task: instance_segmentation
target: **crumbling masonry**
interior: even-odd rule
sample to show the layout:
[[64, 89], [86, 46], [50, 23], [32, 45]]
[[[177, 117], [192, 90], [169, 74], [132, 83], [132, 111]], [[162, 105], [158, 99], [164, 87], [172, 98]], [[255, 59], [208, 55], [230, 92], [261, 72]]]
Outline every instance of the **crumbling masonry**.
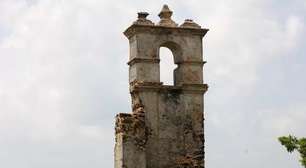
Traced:
[[[155, 24], [146, 18], [148, 13], [142, 12], [138, 13], [138, 18], [124, 33], [129, 40], [130, 50], [129, 63], [129, 75], [130, 91], [132, 98], [132, 113], [121, 113], [116, 116], [115, 168], [204, 168], [204, 126], [203, 95], [208, 88], [206, 84], [203, 84], [203, 68], [204, 62], [202, 56], [202, 39], [209, 29], [203, 29], [197, 24], [189, 19], [179, 26], [171, 19], [172, 11], [165, 4], [159, 15], [161, 19], [159, 23]], [[159, 51], [159, 47], [167, 47], [172, 51], [174, 58], [174, 62], [179, 66], [173, 71], [174, 79], [174, 86], [167, 86], [160, 82]]]

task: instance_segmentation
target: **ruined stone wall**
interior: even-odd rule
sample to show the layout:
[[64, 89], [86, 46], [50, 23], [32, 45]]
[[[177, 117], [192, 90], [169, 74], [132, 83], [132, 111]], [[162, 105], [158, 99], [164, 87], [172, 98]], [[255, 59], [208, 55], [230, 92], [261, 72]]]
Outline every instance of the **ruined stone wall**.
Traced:
[[[170, 19], [172, 12], [165, 6], [160, 14], [161, 20], [159, 24], [155, 25], [150, 21], [146, 19], [146, 13], [140, 13], [137, 21], [124, 32], [130, 43], [130, 59], [129, 63], [130, 69], [129, 78], [132, 101], [132, 113], [121, 113], [116, 116], [116, 135], [115, 158], [115, 168], [204, 168], [204, 126], [203, 95], [206, 91], [208, 87], [203, 82], [202, 38], [208, 30], [202, 29], [196, 24], [190, 20], [186, 20], [180, 27]], [[172, 51], [174, 58], [174, 62], [179, 66], [174, 71], [175, 80], [173, 86], [165, 86], [160, 82], [159, 71], [159, 48], [163, 46], [168, 48]]]
[[[200, 107], [203, 99], [201, 94], [195, 95], [197, 94], [184, 93], [182, 88], [168, 87], [162, 87], [157, 97], [157, 108], [155, 113], [151, 111], [147, 113], [147, 124], [152, 132], [149, 137], [146, 154], [148, 165], [158, 168], [161, 167], [202, 167], [204, 154], [203, 149], [204, 142], [203, 129], [203, 124], [198, 125], [199, 123], [203, 123], [203, 112]], [[150, 103], [149, 99], [146, 103]], [[201, 157], [197, 156], [201, 155]]]
[[[116, 138], [117, 140], [116, 147], [123, 148], [123, 152], [116, 152], [124, 155], [123, 161], [126, 167], [133, 167], [138, 168], [137, 166], [145, 168], [183, 168], [188, 167], [197, 168], [204, 167], [204, 143], [203, 112], [203, 93], [206, 88], [204, 87], [196, 91], [181, 87], [159, 85], [154, 87], [139, 85], [135, 86], [132, 94], [133, 106], [133, 112], [130, 114], [119, 114], [116, 118]], [[119, 166], [120, 158], [116, 156], [119, 161], [116, 161]]]

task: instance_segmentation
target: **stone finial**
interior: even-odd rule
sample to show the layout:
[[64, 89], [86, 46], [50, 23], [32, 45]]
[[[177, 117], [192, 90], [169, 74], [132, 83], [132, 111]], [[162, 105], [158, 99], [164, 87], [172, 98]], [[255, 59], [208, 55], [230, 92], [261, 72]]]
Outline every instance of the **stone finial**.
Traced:
[[182, 25], [180, 25], [180, 27], [185, 28], [190, 28], [199, 29], [202, 27], [196, 23], [191, 19], [186, 19]]
[[144, 12], [138, 12], [138, 19], [132, 24], [141, 25], [154, 25], [154, 23], [146, 18], [149, 14], [150, 13]]
[[158, 16], [159, 16], [161, 20], [160, 20], [158, 24], [159, 26], [172, 27], [177, 27], [177, 25], [171, 18], [173, 12], [171, 11], [167, 5], [164, 5], [161, 11]]

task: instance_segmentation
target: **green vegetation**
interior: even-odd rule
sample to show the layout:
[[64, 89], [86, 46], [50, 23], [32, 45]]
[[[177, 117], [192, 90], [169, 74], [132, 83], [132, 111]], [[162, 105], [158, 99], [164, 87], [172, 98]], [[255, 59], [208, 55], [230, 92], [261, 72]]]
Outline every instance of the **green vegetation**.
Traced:
[[289, 135], [290, 136], [283, 136], [278, 138], [279, 142], [284, 146], [285, 146], [288, 152], [291, 153], [294, 151], [298, 151], [299, 152], [301, 157], [300, 161], [302, 165], [306, 168], [306, 138], [302, 138], [298, 139], [297, 137]]

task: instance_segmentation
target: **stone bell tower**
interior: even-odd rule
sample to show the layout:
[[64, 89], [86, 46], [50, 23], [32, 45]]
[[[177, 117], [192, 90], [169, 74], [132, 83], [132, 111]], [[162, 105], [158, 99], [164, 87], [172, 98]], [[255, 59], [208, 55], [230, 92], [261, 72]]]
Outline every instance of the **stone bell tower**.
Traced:
[[[130, 27], [125, 30], [124, 34], [128, 38], [130, 47], [129, 62], [129, 75], [130, 91], [132, 99], [132, 113], [121, 113], [116, 116], [115, 168], [204, 168], [204, 137], [203, 96], [208, 87], [203, 81], [203, 68], [202, 39], [208, 30], [202, 28], [190, 19], [186, 19], [184, 23], [179, 25], [171, 19], [172, 11], [165, 4], [159, 14], [160, 20], [156, 25], [145, 17], [149, 14], [145, 12], [138, 13], [138, 19]], [[174, 62], [177, 66], [173, 73], [174, 77], [174, 86], [163, 85], [160, 81], [159, 50], [160, 47], [166, 47], [172, 51], [174, 58]]]

